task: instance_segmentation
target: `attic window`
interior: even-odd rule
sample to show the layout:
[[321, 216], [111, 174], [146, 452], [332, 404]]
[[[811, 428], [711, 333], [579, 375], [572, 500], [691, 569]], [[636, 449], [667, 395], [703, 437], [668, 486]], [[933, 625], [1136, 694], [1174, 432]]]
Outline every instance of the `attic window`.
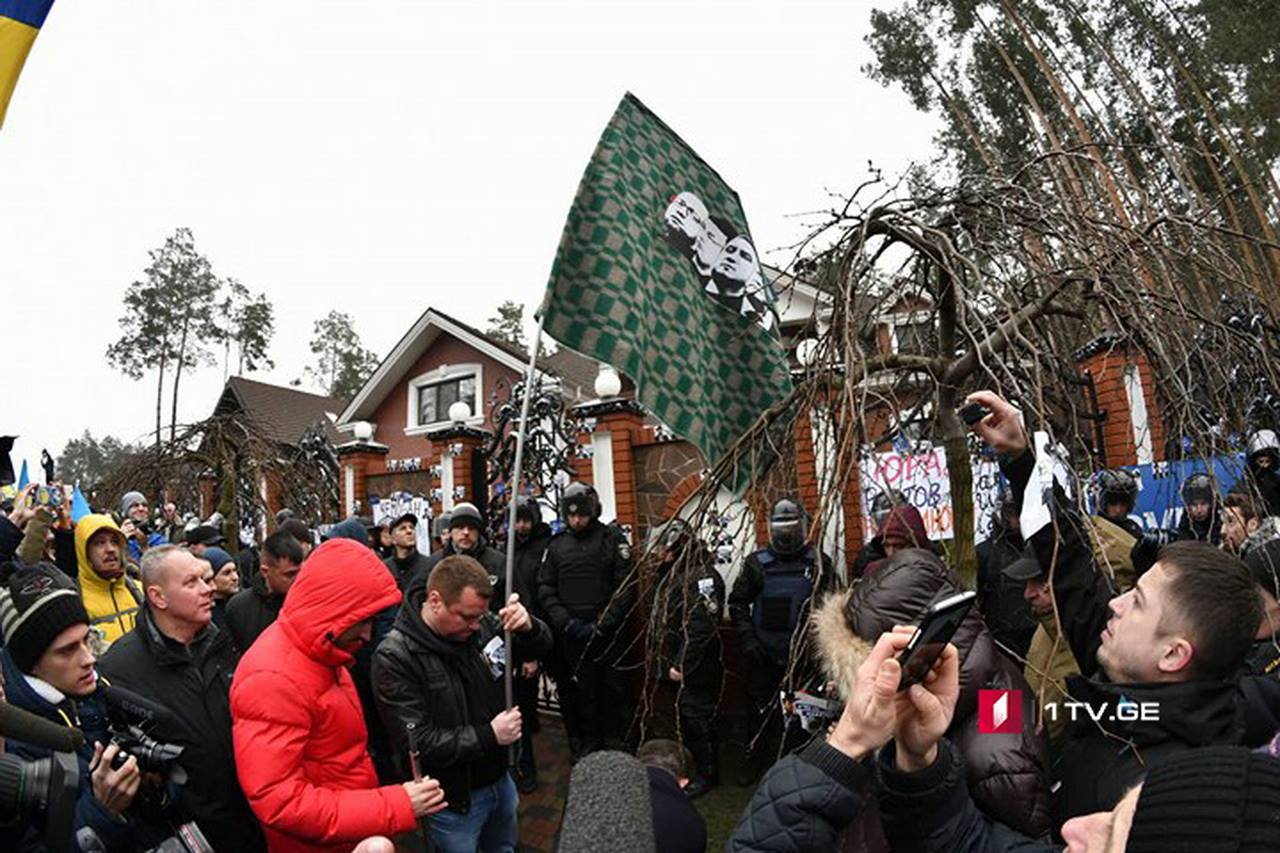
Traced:
[[915, 312], [909, 315], [901, 315], [892, 319], [891, 334], [892, 352], [902, 354], [933, 356], [938, 354], [938, 344], [935, 320], [930, 312]]
[[467, 404], [474, 415], [478, 410], [476, 397], [477, 381], [474, 373], [462, 376], [456, 376], [439, 382], [417, 386], [417, 407], [418, 417], [417, 424], [423, 426], [447, 420], [450, 406], [460, 400]]

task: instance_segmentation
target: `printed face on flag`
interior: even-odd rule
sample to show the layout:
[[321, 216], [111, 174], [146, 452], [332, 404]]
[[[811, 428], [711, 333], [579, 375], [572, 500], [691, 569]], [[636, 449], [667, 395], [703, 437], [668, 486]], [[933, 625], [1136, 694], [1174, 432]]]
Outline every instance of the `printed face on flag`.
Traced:
[[695, 151], [632, 95], [625, 96], [603, 132], [568, 215], [542, 307], [545, 332], [565, 346], [613, 366], [635, 383], [638, 401], [673, 432], [697, 446], [712, 465], [767, 411], [792, 390], [787, 354], [777, 335], [772, 290], [764, 278], [737, 193]]

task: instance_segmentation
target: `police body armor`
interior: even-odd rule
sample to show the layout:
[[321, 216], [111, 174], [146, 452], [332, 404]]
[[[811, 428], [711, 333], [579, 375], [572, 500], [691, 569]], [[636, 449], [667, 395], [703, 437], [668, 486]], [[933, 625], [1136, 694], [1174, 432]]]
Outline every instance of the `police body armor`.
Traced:
[[752, 605], [752, 620], [757, 636], [774, 661], [785, 664], [789, 656], [792, 634], [801, 620], [805, 607], [813, 592], [817, 565], [817, 555], [813, 548], [809, 548], [798, 554], [781, 556], [766, 547], [753, 556], [762, 569], [763, 580], [761, 591]]

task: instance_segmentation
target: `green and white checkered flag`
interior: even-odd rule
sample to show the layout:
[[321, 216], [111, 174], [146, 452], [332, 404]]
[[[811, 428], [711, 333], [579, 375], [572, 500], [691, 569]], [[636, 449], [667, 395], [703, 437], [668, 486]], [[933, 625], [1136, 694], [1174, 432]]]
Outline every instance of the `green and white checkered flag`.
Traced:
[[716, 463], [765, 410], [782, 399], [792, 388], [786, 355], [779, 339], [772, 287], [763, 277], [738, 196], [710, 166], [632, 94], [626, 94], [608, 124], [587, 167], [566, 223], [543, 302], [544, 330], [563, 345], [616, 367], [636, 382], [640, 402], [672, 430], [698, 447], [710, 464]]

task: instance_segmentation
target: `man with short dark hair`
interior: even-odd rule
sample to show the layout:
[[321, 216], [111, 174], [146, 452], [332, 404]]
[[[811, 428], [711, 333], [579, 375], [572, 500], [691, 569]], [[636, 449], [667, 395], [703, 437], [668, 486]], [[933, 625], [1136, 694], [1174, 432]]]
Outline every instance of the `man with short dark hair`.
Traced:
[[646, 768], [650, 784], [649, 788], [655, 838], [661, 838], [663, 853], [704, 853], [707, 845], [706, 823], [686, 794], [694, 756], [688, 750], [673, 740], [653, 739], [641, 744], [635, 756]]
[[1244, 548], [1246, 541], [1258, 531], [1264, 519], [1264, 511], [1259, 503], [1254, 497], [1233, 491], [1224, 498], [1222, 514], [1221, 547], [1225, 550], [1238, 554]]
[[288, 532], [281, 530], [268, 537], [264, 543], [260, 560], [260, 576], [251, 579], [247, 587], [234, 595], [226, 605], [227, 628], [237, 648], [243, 653], [277, 617], [283, 604], [285, 596], [299, 572], [304, 558], [303, 546]]
[[487, 572], [474, 558], [452, 554], [438, 562], [427, 578], [411, 582], [394, 626], [374, 655], [372, 678], [377, 706], [392, 740], [392, 752], [402, 778], [411, 778], [407, 755], [412, 750], [419, 754], [422, 770], [441, 781], [449, 807], [430, 818], [431, 840], [440, 851], [512, 851], [517, 843], [517, 791], [507, 769], [509, 747], [521, 738], [520, 709], [504, 707], [505, 630], [513, 633], [513, 644], [524, 655], [544, 655], [552, 643], [547, 625], [529, 614], [515, 593], [495, 615], [489, 604], [494, 591]]
[[417, 550], [417, 527], [419, 523], [417, 516], [410, 512], [406, 512], [389, 524], [392, 550], [391, 555], [385, 558], [384, 562], [395, 578], [399, 587], [403, 590], [411, 578], [420, 571], [424, 573], [429, 570], [426, 566], [428, 559]]
[[266, 851], [266, 845], [258, 824], [238, 786], [233, 747], [229, 694], [238, 656], [229, 636], [212, 623], [213, 586], [206, 581], [207, 563], [179, 546], [167, 544], [152, 547], [142, 556], [142, 578], [146, 599], [134, 630], [117, 641], [100, 661], [100, 669], [113, 683], [129, 689], [170, 709], [169, 718], [157, 721], [148, 733], [153, 738], [184, 747], [181, 763], [188, 776], [178, 805], [195, 821], [216, 851]]
[[[1067, 679], [1068, 694], [1093, 709], [1110, 708], [1099, 721], [1083, 713], [1069, 725], [1056, 771], [1058, 785], [1052, 802], [1055, 830], [1072, 817], [1112, 808], [1144, 770], [1194, 746], [1239, 743], [1237, 676], [1261, 618], [1259, 597], [1244, 565], [1204, 542], [1178, 542], [1160, 549], [1157, 560], [1129, 592], [1116, 596], [1105, 575], [1096, 568], [1081, 519], [1058, 488], [1054, 500], [1045, 509], [1051, 520], [1029, 538], [1044, 575], [1050, 577], [1064, 633], [1084, 676]], [[1015, 408], [994, 393], [979, 390], [968, 398], [991, 411], [972, 428], [1001, 456], [1001, 466], [1017, 501], [1043, 499], [1042, 490], [1027, 490], [1036, 461]], [[1156, 710], [1143, 714], [1118, 713], [1122, 705]], [[1118, 751], [1117, 740], [1130, 746]]]
[[286, 533], [299, 543], [304, 559], [316, 545], [312, 531], [299, 519], [291, 517], [281, 523], [276, 532]]

